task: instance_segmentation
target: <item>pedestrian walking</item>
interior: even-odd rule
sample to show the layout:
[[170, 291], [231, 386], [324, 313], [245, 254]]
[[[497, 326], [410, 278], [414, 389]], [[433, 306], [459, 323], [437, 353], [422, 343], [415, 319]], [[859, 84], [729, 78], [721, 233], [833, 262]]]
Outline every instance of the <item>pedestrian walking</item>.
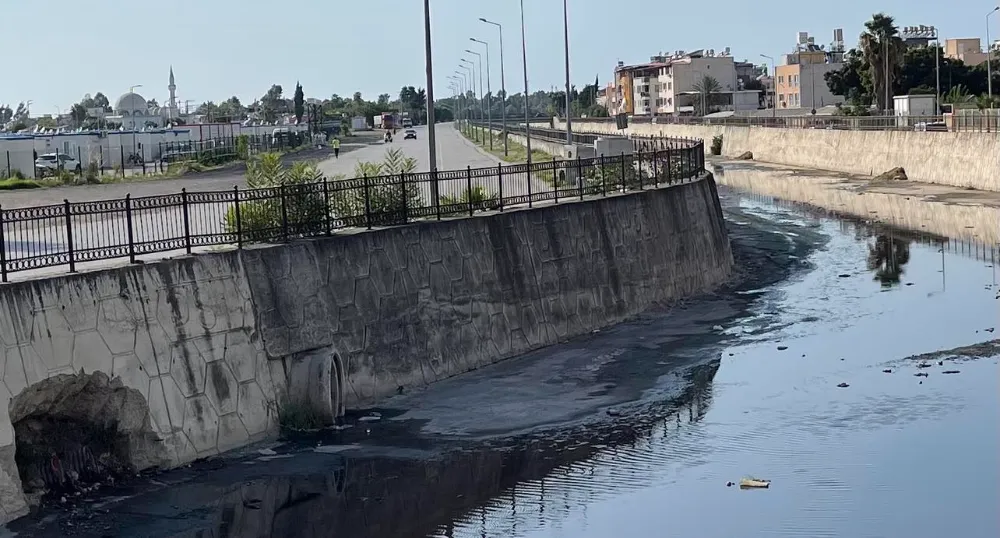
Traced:
[[334, 137], [331, 143], [333, 150], [334, 150], [335, 158], [339, 158], [340, 146], [340, 142], [339, 138], [335, 137]]

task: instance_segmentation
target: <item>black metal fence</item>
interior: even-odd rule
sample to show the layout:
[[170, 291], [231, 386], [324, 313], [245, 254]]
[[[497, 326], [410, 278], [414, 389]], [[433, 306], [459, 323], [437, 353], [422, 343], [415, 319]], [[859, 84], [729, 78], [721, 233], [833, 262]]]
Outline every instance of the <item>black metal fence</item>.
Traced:
[[229, 191], [191, 192], [184, 190], [177, 194], [74, 203], [67, 200], [61, 204], [0, 210], [0, 277], [6, 282], [10, 273], [64, 265], [73, 273], [83, 263], [122, 258], [134, 263], [140, 256], [173, 251], [191, 253], [195, 248], [216, 245], [232, 245], [239, 248], [252, 243], [276, 243], [304, 237], [329, 235], [342, 228], [402, 225], [416, 220], [469, 216], [482, 211], [502, 211], [511, 207], [635, 191], [692, 180], [704, 171], [704, 143], [699, 140], [681, 140], [668, 149], [592, 158], [444, 171], [318, 181], [247, 190], [236, 187]]

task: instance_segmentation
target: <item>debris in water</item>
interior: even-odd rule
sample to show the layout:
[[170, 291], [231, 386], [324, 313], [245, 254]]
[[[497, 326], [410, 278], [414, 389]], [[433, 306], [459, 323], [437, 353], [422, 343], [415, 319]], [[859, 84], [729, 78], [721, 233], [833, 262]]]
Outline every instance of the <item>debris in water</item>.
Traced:
[[781, 351], [789, 349], [788, 348], [788, 346], [784, 346], [781, 345], [777, 346], [777, 350]]
[[891, 369], [885, 369], [884, 368], [883, 373], [890, 373], [891, 375], [892, 371]]
[[761, 479], [752, 477], [745, 477], [740, 480], [740, 488], [769, 488], [770, 480]]
[[258, 450], [258, 453], [263, 456], [273, 456], [277, 454], [274, 450], [267, 448], [262, 449]]
[[617, 410], [609, 409], [606, 411], [609, 416], [613, 417], [617, 417], [621, 416], [621, 412]]
[[943, 366], [943, 361], [938, 361], [938, 366]]
[[914, 376], [921, 377], [928, 377], [929, 375], [928, 373], [924, 372], [918, 372], [914, 374]]
[[961, 372], [958, 370], [946, 370], [941, 373], [946, 374], [957, 374]]
[[917, 365], [917, 368], [924, 369], [922, 368], [927, 368], [931, 366], [931, 364], [924, 362], [922, 362]]
[[846, 388], [850, 386], [847, 383], [843, 382], [842, 382], [837, 385], [838, 388]]
[[994, 332], [995, 328], [991, 327], [991, 328], [984, 329], [985, 331], [990, 333]]
[[713, 330], [718, 331], [722, 331], [725, 329], [720, 325], [715, 325], [714, 327], [713, 325]]
[[377, 421], [381, 419], [381, 414], [374, 412], [370, 414], [359, 418], [359, 421], [366, 422]]
[[730, 481], [728, 481], [726, 485], [728, 487], [730, 487], [734, 485], [734, 483]]
[[839, 274], [838, 277], [841, 278], [846, 278], [850, 277], [850, 275], [845, 273], [846, 274]]

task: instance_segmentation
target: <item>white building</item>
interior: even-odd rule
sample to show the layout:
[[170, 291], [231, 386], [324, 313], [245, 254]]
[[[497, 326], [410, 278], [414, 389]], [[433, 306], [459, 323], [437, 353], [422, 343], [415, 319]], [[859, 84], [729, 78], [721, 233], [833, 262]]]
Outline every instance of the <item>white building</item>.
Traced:
[[728, 111], [755, 110], [759, 108], [759, 90], [743, 90], [738, 81], [736, 64], [728, 49], [717, 55], [714, 49], [687, 52], [679, 51], [665, 61], [658, 69], [655, 85], [650, 94], [655, 114], [676, 115]]
[[128, 92], [119, 97], [113, 108], [113, 115], [103, 117], [105, 121], [117, 123], [121, 125], [123, 129], [132, 130], [138, 130], [163, 127], [181, 116], [176, 99], [176, 87], [174, 74], [171, 66], [169, 74], [168, 85], [169, 98], [166, 106], [156, 107], [150, 107], [148, 103], [140, 94], [133, 92]]

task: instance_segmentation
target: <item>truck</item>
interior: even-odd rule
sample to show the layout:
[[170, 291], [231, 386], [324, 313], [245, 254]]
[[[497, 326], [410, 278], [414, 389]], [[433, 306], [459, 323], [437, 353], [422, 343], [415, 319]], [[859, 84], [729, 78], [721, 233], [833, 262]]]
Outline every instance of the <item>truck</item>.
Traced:
[[403, 128], [412, 128], [413, 124], [408, 112], [401, 112], [401, 123]]
[[390, 130], [395, 129], [400, 127], [400, 123], [396, 114], [386, 112], [381, 114], [381, 128], [386, 130]]

